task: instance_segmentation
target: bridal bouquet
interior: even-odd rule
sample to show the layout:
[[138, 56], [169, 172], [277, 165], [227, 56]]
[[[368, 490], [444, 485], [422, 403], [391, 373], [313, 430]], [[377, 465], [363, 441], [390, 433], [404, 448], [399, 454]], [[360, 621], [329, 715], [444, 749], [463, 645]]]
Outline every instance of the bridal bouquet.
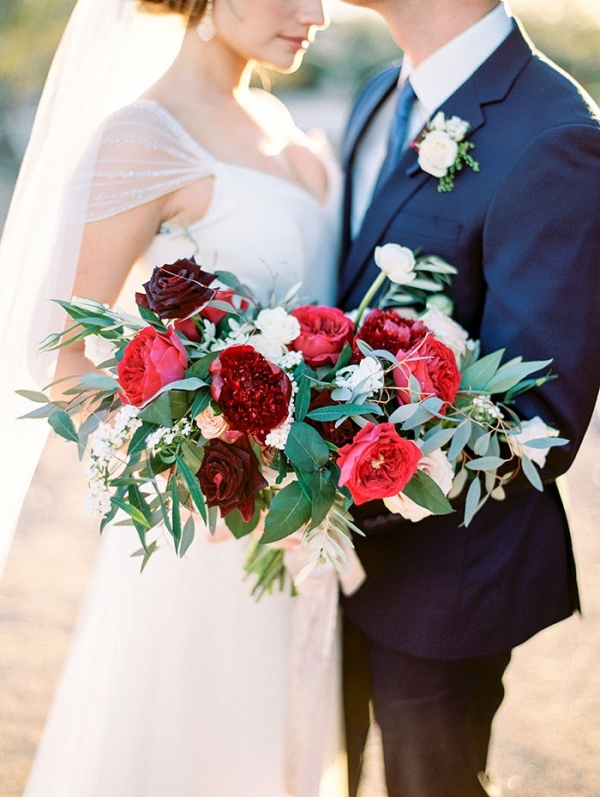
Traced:
[[78, 445], [81, 457], [87, 452], [88, 510], [101, 517], [101, 530], [110, 522], [133, 524], [139, 535], [144, 566], [157, 545], [148, 532], [165, 527], [181, 557], [192, 542], [198, 516], [214, 534], [220, 517], [237, 539], [254, 533], [245, 568], [257, 577], [255, 589], [260, 594], [285, 576], [283, 549], [290, 539], [307, 546], [306, 563], [295, 583], [307, 577], [316, 565], [328, 560], [340, 569], [353, 525], [351, 506], [382, 498], [390, 511], [416, 522], [428, 515], [453, 512], [451, 499], [466, 489], [465, 525], [488, 499], [503, 499], [503, 486], [521, 468], [536, 489], [543, 489], [538, 469], [550, 447], [566, 442], [538, 418], [522, 421], [511, 407], [514, 396], [552, 377], [530, 375], [548, 368], [550, 361], [523, 362], [520, 357], [502, 364], [503, 350], [481, 357], [479, 347], [451, 317], [451, 304], [444, 291], [456, 269], [436, 257], [415, 257], [411, 250], [389, 243], [374, 254], [381, 271], [359, 308], [348, 316], [334, 307], [297, 304], [298, 285], [279, 303], [264, 307], [231, 272], [206, 273], [192, 258], [157, 267], [137, 298], [138, 317], [85, 298], [60, 303], [75, 323], [44, 341], [41, 347], [54, 350], [84, 338], [87, 356], [100, 370], [83, 375], [62, 401], [52, 401], [43, 393], [19, 392], [42, 405], [25, 417], [45, 417], [56, 432]]

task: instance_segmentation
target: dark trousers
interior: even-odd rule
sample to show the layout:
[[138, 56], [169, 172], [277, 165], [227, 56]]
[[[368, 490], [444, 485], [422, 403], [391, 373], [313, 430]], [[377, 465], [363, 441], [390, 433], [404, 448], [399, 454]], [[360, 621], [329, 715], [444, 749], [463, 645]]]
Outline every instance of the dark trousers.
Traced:
[[510, 652], [498, 656], [455, 660], [434, 660], [418, 658], [386, 647], [365, 636], [346, 622], [344, 655], [354, 657], [345, 661], [345, 701], [349, 763], [350, 794], [354, 797], [360, 776], [360, 760], [368, 726], [368, 697], [370, 692], [375, 716], [382, 733], [386, 780], [389, 797], [483, 797], [486, 793], [480, 783], [478, 774], [485, 772], [492, 720], [504, 696], [502, 677], [510, 659]]

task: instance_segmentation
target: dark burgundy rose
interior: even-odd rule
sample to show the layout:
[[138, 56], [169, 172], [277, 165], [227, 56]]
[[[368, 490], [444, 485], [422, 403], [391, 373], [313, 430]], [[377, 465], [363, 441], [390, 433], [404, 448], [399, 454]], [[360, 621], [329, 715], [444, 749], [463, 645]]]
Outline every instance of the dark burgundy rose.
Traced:
[[[336, 421], [319, 421], [306, 417], [305, 421], [316, 429], [324, 439], [332, 443], [339, 448], [352, 441], [357, 431], [357, 427], [350, 418], [346, 418], [340, 425], [336, 427]], [[331, 406], [338, 406], [339, 402], [334, 401], [331, 397], [331, 393], [327, 389], [320, 392], [312, 391], [309, 411], [322, 407]]]
[[[428, 333], [428, 329], [421, 321], [403, 317], [394, 309], [386, 310], [374, 309], [368, 313], [360, 329], [356, 334], [355, 340], [364, 340], [371, 348], [385, 350], [395, 354], [398, 350], [407, 351], [418, 341], [422, 339]], [[355, 342], [354, 347], [354, 359], [360, 361], [363, 357]]]
[[204, 448], [204, 456], [198, 476], [203, 494], [209, 507], [218, 507], [223, 518], [232, 511], [237, 508], [245, 522], [249, 521], [254, 513], [256, 493], [269, 485], [260, 472], [258, 460], [246, 436], [232, 443], [226, 443], [219, 439], [211, 439]]
[[216, 295], [216, 291], [208, 287], [216, 276], [202, 270], [193, 258], [179, 260], [174, 263], [155, 268], [149, 281], [143, 285], [145, 293], [135, 293], [136, 304], [155, 312], [161, 319], [177, 318], [181, 319], [191, 315]]
[[256, 441], [262, 444], [268, 432], [277, 427], [287, 419], [292, 391], [292, 386], [289, 378], [282, 370], [248, 345], [238, 345], [224, 350], [209, 366], [211, 377], [211, 395], [218, 404], [231, 429], [252, 435]]

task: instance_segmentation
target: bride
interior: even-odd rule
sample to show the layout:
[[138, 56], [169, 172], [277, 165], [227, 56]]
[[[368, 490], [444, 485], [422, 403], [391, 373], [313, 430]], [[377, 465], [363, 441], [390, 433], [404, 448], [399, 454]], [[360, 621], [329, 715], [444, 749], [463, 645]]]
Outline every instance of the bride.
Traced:
[[[152, 267], [193, 255], [206, 267], [233, 271], [265, 301], [273, 291], [280, 299], [298, 280], [304, 283], [307, 300], [332, 301], [336, 250], [338, 174], [322, 143], [300, 133], [281, 104], [266, 92], [250, 89], [249, 79], [255, 61], [287, 72], [297, 67], [316, 30], [326, 25], [321, 0], [213, 0], [79, 0], [51, 72], [7, 225], [0, 258], [7, 279], [14, 277], [2, 318], [15, 344], [13, 389], [31, 386], [31, 376], [54, 365], [22, 356], [25, 331], [37, 341], [61, 323], [45, 300], [74, 294], [113, 304], [128, 303]], [[336, 617], [336, 583], [295, 598], [281, 592], [255, 603], [242, 579], [243, 545], [231, 539], [216, 543], [202, 530], [181, 561], [165, 541], [140, 575], [134, 534], [114, 526], [106, 530], [75, 634], [25, 793], [26, 797], [341, 797], [346, 793], [341, 739], [338, 650], [330, 629]], [[79, 374], [94, 367], [75, 344], [60, 353], [55, 378]], [[14, 439], [21, 447], [28, 434], [34, 451], [38, 422], [20, 422]], [[26, 291], [13, 273], [15, 265], [29, 274]]]

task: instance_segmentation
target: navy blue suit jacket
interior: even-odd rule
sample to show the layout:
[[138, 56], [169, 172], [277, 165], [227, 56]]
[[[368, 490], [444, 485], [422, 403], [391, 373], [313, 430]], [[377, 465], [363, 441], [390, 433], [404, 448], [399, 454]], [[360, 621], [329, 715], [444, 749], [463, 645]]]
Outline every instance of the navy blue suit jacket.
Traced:
[[[455, 319], [481, 341], [483, 353], [506, 348], [506, 359], [519, 355], [528, 360], [553, 359], [552, 369], [559, 378], [521, 396], [516, 406], [523, 417], [540, 416], [571, 441], [569, 446], [552, 449], [542, 475], [547, 483], [543, 494], [521, 481], [511, 487], [504, 502], [489, 501], [467, 529], [460, 525], [460, 514], [432, 517], [414, 524], [392, 515], [378, 518], [367, 537], [354, 540], [369, 577], [363, 587], [343, 604], [350, 618], [373, 638], [400, 650], [425, 657], [454, 658], [496, 654], [507, 650], [580, 608], [567, 521], [554, 480], [570, 466], [592, 415], [599, 385], [600, 261], [600, 129], [597, 112], [570, 78], [534, 51], [518, 26], [474, 75], [439, 109], [471, 123], [472, 156], [480, 163], [480, 172], [461, 170], [451, 193], [438, 193], [436, 179], [418, 168], [416, 151], [409, 149], [368, 210], [361, 231], [352, 243], [348, 241], [349, 183], [345, 202], [345, 241], [340, 268], [340, 304], [347, 309], [357, 306], [374, 277], [373, 247], [390, 241], [441, 256], [458, 268], [449, 293], [455, 304]], [[398, 67], [379, 74], [360, 96], [348, 126], [345, 158], [350, 175], [355, 149], [372, 115], [396, 84]], [[360, 506], [360, 516], [385, 512], [379, 501]]]

